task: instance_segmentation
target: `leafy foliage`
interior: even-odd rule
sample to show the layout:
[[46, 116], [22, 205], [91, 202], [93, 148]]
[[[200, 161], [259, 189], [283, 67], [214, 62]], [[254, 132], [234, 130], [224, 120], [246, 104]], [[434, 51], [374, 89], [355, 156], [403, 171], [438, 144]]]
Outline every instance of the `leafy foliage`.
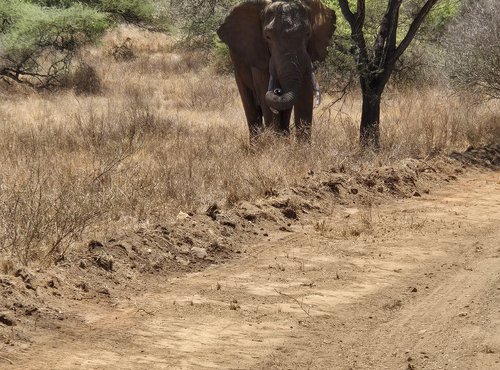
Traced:
[[41, 6], [47, 7], [68, 8], [77, 4], [83, 4], [102, 12], [121, 17], [125, 21], [133, 23], [149, 23], [154, 20], [155, 12], [154, 3], [150, 0], [30, 0], [30, 2]]
[[178, 21], [181, 29], [185, 32], [186, 37], [189, 42], [198, 46], [209, 48], [217, 46], [215, 42], [216, 36], [216, 30], [221, 23], [224, 17], [233, 6], [241, 2], [238, 0], [181, 0], [171, 4], [171, 10], [174, 16]]
[[20, 82], [27, 82], [33, 85], [47, 87], [57, 84], [59, 76], [68, 70], [72, 57], [79, 47], [87, 43], [96, 41], [104, 32], [109, 25], [109, 22], [105, 15], [80, 4], [74, 4], [67, 8], [56, 8], [42, 7], [19, 0], [5, 0], [0, 5], [0, 20], [3, 26], [0, 30], [0, 76]]
[[163, 20], [160, 16], [164, 15], [162, 11], [156, 9], [154, 0], [1, 0], [0, 5], [0, 77], [5, 80], [27, 83], [37, 87], [49, 87], [59, 84], [61, 77], [67, 73], [77, 50], [86, 44], [96, 42], [111, 25], [118, 21], [123, 21], [151, 25], [157, 28], [165, 28], [159, 25]]

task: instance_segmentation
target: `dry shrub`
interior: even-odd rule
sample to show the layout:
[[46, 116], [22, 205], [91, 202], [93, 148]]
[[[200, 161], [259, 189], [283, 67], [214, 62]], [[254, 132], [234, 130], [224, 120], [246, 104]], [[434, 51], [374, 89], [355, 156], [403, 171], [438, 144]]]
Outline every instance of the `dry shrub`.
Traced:
[[182, 85], [177, 87], [176, 104], [177, 108], [186, 108], [194, 110], [224, 110], [227, 104], [234, 104], [234, 98], [237, 93], [236, 87], [231, 78], [223, 78], [211, 79], [212, 75], [206, 72], [202, 72], [201, 74], [186, 76]]
[[81, 63], [76, 69], [73, 73], [71, 77], [71, 84], [74, 90], [76, 95], [93, 95], [101, 93], [102, 87], [101, 80], [95, 68], [90, 65], [85, 63]]
[[395, 92], [387, 97], [383, 109], [382, 125], [384, 148], [386, 152], [392, 152], [399, 158], [403, 156], [422, 157], [431, 154], [442, 153], [454, 149], [465, 148], [470, 145], [476, 146], [492, 143], [499, 139], [498, 131], [499, 121], [497, 112], [500, 104], [493, 102], [486, 102], [481, 105], [451, 95], [445, 91], [432, 90]]
[[[157, 46], [163, 36], [147, 33], [148, 38], [134, 29], [130, 36], [143, 40], [136, 59], [126, 63], [110, 63], [112, 57], [99, 50], [90, 50], [89, 56], [99, 75], [103, 76], [106, 89], [102, 95], [91, 96], [62, 92], [55, 95], [7, 95], [0, 103], [0, 202], [0, 253], [22, 263], [44, 260], [48, 262], [82, 240], [112, 237], [120, 230], [174, 218], [179, 211], [203, 211], [213, 203], [231, 206], [241, 201], [271, 195], [282, 188], [300, 183], [309, 172], [341, 167], [366, 168], [386, 164], [407, 156], [424, 156], [441, 151], [445, 152], [498, 140], [498, 105], [470, 106], [444, 92], [434, 90], [388, 94], [383, 106], [382, 129], [383, 150], [378, 154], [360, 153], [358, 147], [359, 99], [351, 97], [330, 107], [327, 99], [315, 113], [313, 142], [307, 146], [266, 133], [259, 148], [249, 148], [248, 132], [236, 87], [232, 77], [216, 75], [205, 68], [195, 72], [185, 69], [180, 72], [168, 62], [161, 72], [153, 65], [173, 57], [170, 49]], [[148, 55], [147, 45], [153, 47]]]
[[119, 45], [115, 45], [112, 49], [111, 53], [116, 61], [119, 62], [129, 61], [135, 59], [136, 57], [134, 52], [133, 51], [132, 40], [128, 37], [127, 37], [124, 42]]

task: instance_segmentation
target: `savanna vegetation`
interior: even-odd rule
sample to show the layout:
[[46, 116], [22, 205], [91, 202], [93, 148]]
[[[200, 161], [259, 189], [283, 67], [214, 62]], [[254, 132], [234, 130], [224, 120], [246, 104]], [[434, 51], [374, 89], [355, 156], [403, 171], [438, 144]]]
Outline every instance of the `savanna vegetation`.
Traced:
[[[499, 10], [495, 0], [468, 1], [448, 0], [436, 1], [402, 54], [394, 60], [380, 102], [379, 151], [363, 150], [359, 143], [359, 127], [362, 117], [362, 87], [358, 83], [385, 70], [374, 68], [372, 61], [377, 61], [384, 15], [388, 15], [387, 1], [366, 0], [362, 29], [366, 48], [361, 56], [358, 36], [339, 6], [347, 5], [354, 16], [361, 1], [324, 1], [337, 10], [339, 24], [327, 61], [318, 67], [318, 76], [329, 94], [315, 114], [312, 143], [307, 147], [269, 134], [261, 148], [249, 148], [245, 119], [224, 46], [215, 37], [216, 28], [234, 0], [176, 1], [161, 0], [141, 1], [129, 0], [49, 1], [7, 0], [0, 2], [0, 180], [0, 258], [26, 264], [42, 261], [50, 264], [68, 249], [90, 238], [108, 238], [124, 230], [173, 218], [180, 211], [202, 212], [213, 203], [230, 206], [242, 201], [275, 194], [280, 188], [298, 183], [309, 173], [331, 169], [348, 168], [350, 172], [389, 164], [406, 157], [424, 157], [499, 141], [500, 134], [499, 99]], [[389, 48], [402, 42], [426, 1], [399, 1], [399, 22], [383, 44]]]

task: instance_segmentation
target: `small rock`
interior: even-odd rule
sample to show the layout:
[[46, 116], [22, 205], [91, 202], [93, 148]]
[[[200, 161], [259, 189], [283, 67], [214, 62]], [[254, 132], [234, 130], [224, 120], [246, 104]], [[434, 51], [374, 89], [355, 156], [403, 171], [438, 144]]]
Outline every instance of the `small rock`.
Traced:
[[92, 251], [98, 249], [102, 248], [105, 246], [100, 242], [95, 240], [91, 240], [88, 244], [88, 249]]
[[112, 271], [113, 269], [113, 265], [114, 261], [113, 256], [106, 254], [102, 254], [94, 258], [95, 263], [100, 267], [107, 271]]
[[219, 215], [218, 220], [221, 225], [227, 226], [232, 228], [236, 228], [237, 225], [236, 222], [233, 221], [226, 217], [222, 217], [220, 216]]
[[14, 317], [11, 317], [9, 313], [5, 312], [0, 312], [0, 324], [2, 324], [8, 326], [15, 326], [15, 322], [13, 318]]
[[486, 345], [484, 349], [484, 353], [490, 354], [494, 354], [495, 352], [490, 346]]
[[240, 308], [240, 305], [239, 305], [237, 300], [235, 299], [233, 299], [230, 303], [230, 309], [232, 310], [236, 310]]
[[415, 191], [413, 195], [415, 197], [421, 197], [421, 194], [417, 191]]
[[410, 288], [410, 292], [415, 293], [419, 290], [415, 287], [412, 288]]
[[181, 221], [189, 219], [191, 217], [190, 215], [186, 213], [181, 211], [182, 212], [179, 212], [176, 218], [179, 221]]
[[191, 253], [200, 259], [204, 259], [206, 258], [208, 254], [206, 249], [205, 248], [197, 247], [192, 247], [191, 249]]
[[287, 208], [282, 211], [283, 214], [286, 218], [295, 220], [298, 219], [298, 215], [297, 215], [296, 211], [291, 208]]
[[76, 287], [79, 288], [85, 292], [89, 292], [89, 287], [87, 283], [83, 281], [78, 283], [77, 282]]
[[25, 284], [25, 288], [36, 291], [36, 286], [34, 283], [35, 278], [33, 274], [23, 268], [16, 271], [15, 274], [16, 277], [20, 277]]
[[47, 282], [46, 286], [50, 288], [57, 289], [59, 286], [59, 280], [57, 278], [53, 278]]
[[102, 287], [104, 288], [99, 288], [101, 289], [97, 290], [98, 293], [109, 296], [110, 294], [110, 292], [108, 288], [106, 287]]
[[38, 311], [38, 308], [34, 306], [29, 306], [31, 307], [26, 308], [25, 313], [26, 316], [31, 316]]
[[351, 194], [355, 195], [358, 194], [358, 189], [356, 188], [351, 188], [350, 190]]
[[208, 207], [208, 208], [206, 212], [206, 215], [210, 217], [211, 219], [215, 221], [216, 220], [218, 215], [220, 212], [218, 205], [215, 203]]
[[243, 218], [247, 220], [247, 221], [254, 222], [257, 220], [257, 215], [252, 213], [245, 213], [244, 215], [243, 213]]
[[175, 260], [180, 264], [184, 266], [186, 266], [190, 264], [190, 263], [189, 259], [184, 258], [180, 256], [175, 256]]
[[4, 286], [5, 287], [10, 287], [14, 285], [9, 279], [4, 277], [5, 278], [0, 278], [0, 285]]
[[31, 283], [34, 278], [33, 274], [24, 269], [19, 269], [14, 273], [15, 277], [20, 277], [24, 283]]

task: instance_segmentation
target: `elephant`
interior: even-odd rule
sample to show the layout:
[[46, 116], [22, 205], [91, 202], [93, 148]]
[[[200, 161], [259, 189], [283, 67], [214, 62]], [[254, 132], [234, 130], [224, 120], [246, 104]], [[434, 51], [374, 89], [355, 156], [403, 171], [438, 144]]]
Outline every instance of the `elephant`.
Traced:
[[248, 0], [234, 7], [217, 31], [220, 40], [228, 45], [230, 56], [234, 67], [236, 84], [242, 101], [250, 134], [250, 141], [254, 142], [266, 127], [287, 136], [290, 134], [290, 121], [293, 107], [294, 113], [294, 121], [297, 140], [310, 142], [314, 95], [318, 106], [321, 98], [320, 90], [313, 71], [313, 62], [325, 60], [327, 53], [327, 49], [336, 26], [336, 13], [322, 4], [320, 0]]

